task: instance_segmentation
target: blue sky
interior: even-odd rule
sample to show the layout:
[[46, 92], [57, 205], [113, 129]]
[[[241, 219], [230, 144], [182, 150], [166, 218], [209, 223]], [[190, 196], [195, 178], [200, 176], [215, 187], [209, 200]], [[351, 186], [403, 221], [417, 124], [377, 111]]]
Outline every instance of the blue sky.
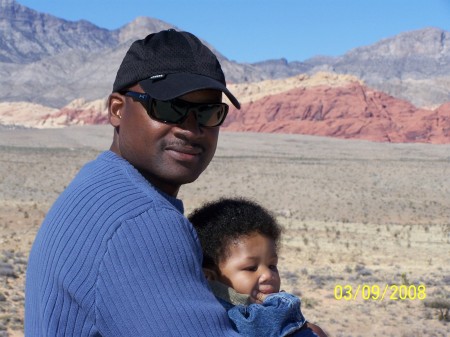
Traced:
[[115, 29], [128, 23], [138, 16], [146, 16], [160, 19], [192, 33], [207, 41], [226, 57], [239, 62], [255, 62], [270, 59], [285, 58], [291, 61], [301, 61], [316, 55], [339, 56], [353, 48], [372, 44], [384, 38], [390, 37], [402, 32], [433, 26], [450, 32], [450, 0], [191, 0], [61, 0], [18, 0], [22, 5], [72, 21], [84, 19], [104, 28]]

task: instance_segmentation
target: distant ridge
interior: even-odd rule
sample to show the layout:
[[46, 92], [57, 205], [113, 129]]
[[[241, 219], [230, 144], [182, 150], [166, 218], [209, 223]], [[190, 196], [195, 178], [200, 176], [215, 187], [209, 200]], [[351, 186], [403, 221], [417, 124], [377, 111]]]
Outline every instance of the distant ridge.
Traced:
[[331, 65], [335, 72], [354, 75], [360, 78], [367, 84], [379, 90], [410, 101], [417, 106], [428, 106], [437, 105], [450, 100], [450, 33], [437, 28], [430, 28], [402, 33], [390, 38], [385, 39], [373, 45], [354, 49], [339, 58]]
[[278, 68], [277, 74], [294, 76], [299, 70], [311, 74], [321, 71], [335, 72], [341, 74], [348, 74], [356, 76], [370, 86], [394, 96], [408, 100], [417, 106], [434, 107], [450, 100], [450, 32], [434, 27], [430, 27], [419, 30], [402, 33], [392, 37], [384, 39], [372, 45], [356, 48], [339, 57], [330, 57], [322, 56], [309, 59], [303, 62], [281, 62], [277, 60], [268, 61], [256, 64], [258, 67], [262, 67], [266, 73]]
[[0, 62], [24, 64], [40, 60], [46, 57], [51, 56], [65, 52], [69, 50], [77, 50], [90, 52], [106, 48], [111, 47], [117, 43], [117, 39], [114, 34], [107, 30], [96, 26], [88, 21], [81, 21], [73, 22], [60, 19], [51, 15], [38, 12], [21, 5], [13, 0], [0, 0], [0, 20], [2, 29], [0, 31]]
[[[131, 41], [157, 31], [176, 27], [160, 20], [146, 17], [139, 17], [117, 30], [106, 30], [86, 21], [72, 22], [32, 10], [12, 0], [0, 0], [0, 86], [5, 89], [0, 92], [0, 101], [26, 101], [56, 107], [62, 107], [74, 99], [83, 98], [90, 100], [102, 98], [110, 92], [115, 73]], [[429, 28], [400, 34], [380, 41], [372, 45], [356, 48], [339, 57], [318, 56], [304, 61], [269, 60], [252, 64], [234, 62], [217, 52], [229, 83], [256, 82], [264, 80], [291, 77], [302, 73], [311, 75], [321, 71], [354, 75], [373, 88], [409, 101], [419, 107], [436, 107], [450, 100], [450, 33], [437, 28]]]
[[[109, 91], [116, 70], [131, 41], [156, 31], [176, 27], [160, 20], [144, 17], [140, 17], [116, 30], [106, 30], [86, 21], [72, 22], [32, 10], [12, 0], [0, 0], [0, 24], [4, 27], [0, 32], [0, 85], [7, 90], [0, 91], [0, 101], [20, 101], [25, 100], [54, 107], [60, 107], [75, 99], [82, 97], [91, 100], [104, 97]], [[369, 85], [379, 90], [410, 101], [417, 106], [435, 107], [450, 100], [450, 33], [436, 28], [427, 28], [422, 30], [404, 33], [383, 40], [373, 45], [353, 49], [341, 57], [334, 58], [324, 56], [312, 58], [303, 62], [288, 62], [284, 60], [269, 60], [252, 64], [241, 64], [230, 61], [224, 56], [217, 53], [229, 82], [237, 83], [289, 77], [302, 73], [313, 74], [319, 71], [324, 71], [355, 75]], [[61, 95], [51, 94], [57, 87]]]
[[[210, 46], [219, 58], [232, 91], [239, 97], [243, 107], [240, 111], [232, 109], [224, 126], [227, 130], [267, 132], [300, 133], [344, 138], [394, 142], [450, 143], [450, 33], [437, 28], [430, 27], [421, 30], [406, 32], [382, 40], [372, 45], [356, 48], [339, 57], [318, 56], [304, 61], [268, 60], [252, 64], [232, 62]], [[116, 30], [106, 30], [86, 21], [69, 21], [32, 10], [12, 0], [0, 0], [0, 97], [0, 124], [21, 127], [61, 127], [69, 125], [98, 124], [107, 123], [105, 101], [111, 90], [116, 71], [131, 42], [150, 33], [170, 28], [181, 29], [157, 19], [142, 16]]]

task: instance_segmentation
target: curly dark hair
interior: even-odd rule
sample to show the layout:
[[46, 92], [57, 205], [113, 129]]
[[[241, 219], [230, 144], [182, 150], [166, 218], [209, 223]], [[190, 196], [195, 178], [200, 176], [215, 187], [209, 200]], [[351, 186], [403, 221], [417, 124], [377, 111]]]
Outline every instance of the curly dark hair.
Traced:
[[193, 211], [188, 218], [196, 230], [203, 250], [203, 267], [210, 268], [218, 267], [216, 266], [227, 257], [229, 246], [235, 240], [243, 236], [248, 236], [254, 233], [260, 234], [274, 240], [277, 247], [281, 234], [281, 227], [277, 222], [274, 215], [265, 208], [250, 200], [242, 198], [223, 198], [216, 201], [208, 203]]

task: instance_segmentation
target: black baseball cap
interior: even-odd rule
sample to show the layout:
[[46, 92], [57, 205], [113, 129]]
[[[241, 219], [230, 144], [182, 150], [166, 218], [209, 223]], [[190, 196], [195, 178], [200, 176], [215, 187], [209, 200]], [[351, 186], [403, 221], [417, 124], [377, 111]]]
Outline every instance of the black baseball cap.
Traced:
[[120, 92], [135, 84], [139, 83], [143, 90], [153, 98], [164, 101], [173, 99], [193, 91], [208, 89], [222, 90], [236, 108], [240, 109], [240, 104], [226, 87], [225, 77], [220, 64], [214, 53], [192, 34], [187, 32], [181, 32], [171, 29], [149, 35], [144, 39], [133, 42], [119, 67], [113, 87], [113, 92]]

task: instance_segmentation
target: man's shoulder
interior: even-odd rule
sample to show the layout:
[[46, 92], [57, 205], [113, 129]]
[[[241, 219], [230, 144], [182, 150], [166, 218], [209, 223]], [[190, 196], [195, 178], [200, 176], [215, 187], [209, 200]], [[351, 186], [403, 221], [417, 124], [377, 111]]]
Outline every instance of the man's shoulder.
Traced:
[[94, 219], [101, 214], [104, 219], [113, 219], [121, 221], [139, 216], [141, 214], [151, 214], [155, 212], [173, 212], [182, 217], [183, 207], [181, 201], [164, 195], [158, 191], [132, 166], [124, 160], [109, 152], [104, 152], [95, 159], [84, 166], [58, 199], [55, 205], [62, 208], [72, 210], [80, 214], [90, 214]]
[[148, 204], [152, 207], [161, 208], [182, 208], [182, 202], [174, 198], [167, 197], [148, 182], [129, 162], [110, 151], [107, 151], [102, 153], [94, 160], [85, 165], [71, 183], [78, 191], [88, 193], [97, 193], [93, 198], [101, 197], [104, 193], [118, 195], [121, 199], [125, 198], [130, 202], [137, 200]]

